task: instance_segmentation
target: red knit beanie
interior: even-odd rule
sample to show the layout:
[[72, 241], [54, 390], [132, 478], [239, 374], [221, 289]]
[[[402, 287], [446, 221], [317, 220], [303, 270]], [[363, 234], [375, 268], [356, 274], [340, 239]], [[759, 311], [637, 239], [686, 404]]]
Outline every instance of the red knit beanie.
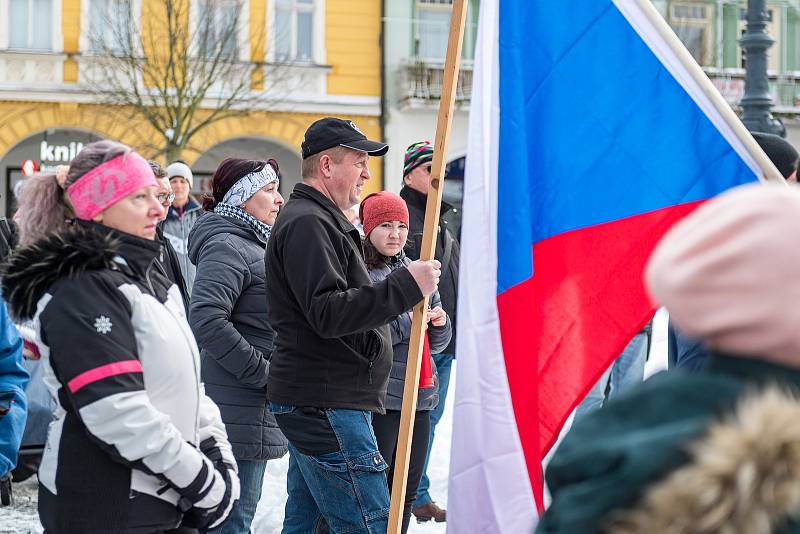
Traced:
[[385, 222], [398, 220], [409, 226], [409, 214], [407, 206], [404, 200], [397, 194], [387, 191], [382, 191], [369, 195], [362, 200], [359, 210], [359, 217], [363, 226], [365, 236], [368, 236], [374, 228]]

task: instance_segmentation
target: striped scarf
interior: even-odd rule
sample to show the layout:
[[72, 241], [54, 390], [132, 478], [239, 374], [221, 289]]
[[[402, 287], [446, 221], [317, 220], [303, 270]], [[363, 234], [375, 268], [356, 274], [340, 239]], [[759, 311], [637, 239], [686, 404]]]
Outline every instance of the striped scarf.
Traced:
[[265, 242], [269, 239], [272, 227], [260, 221], [245, 211], [238, 207], [223, 203], [219, 203], [214, 207], [214, 212], [222, 216], [241, 221], [247, 223], [258, 235], [262, 237]]

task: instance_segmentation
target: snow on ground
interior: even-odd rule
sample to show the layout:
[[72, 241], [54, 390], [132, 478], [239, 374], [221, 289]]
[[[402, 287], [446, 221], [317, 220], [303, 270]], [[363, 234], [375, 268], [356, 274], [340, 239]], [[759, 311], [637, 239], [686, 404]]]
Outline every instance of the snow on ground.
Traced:
[[657, 372], [667, 369], [667, 337], [668, 315], [666, 309], [662, 308], [657, 311], [653, 321], [653, 329], [650, 354], [648, 361], [645, 368], [645, 377], [648, 378]]
[[[253, 534], [279, 534], [281, 529], [286, 498], [286, 472], [288, 464], [288, 455], [279, 460], [269, 462], [263, 488], [262, 497], [253, 524]], [[36, 476], [24, 482], [14, 485], [15, 505], [9, 508], [5, 507], [0, 508], [0, 534], [42, 534], [43, 530], [39, 522], [36, 506], [37, 498], [37, 487]], [[431, 479], [431, 494], [441, 506], [445, 506], [447, 498], [447, 479], [449, 467], [449, 455], [452, 430], [452, 419], [454, 392], [454, 382], [452, 382], [443, 419], [437, 427], [437, 436], [434, 444], [429, 472]], [[418, 525], [412, 517], [409, 534], [445, 534], [445, 523], [437, 524], [430, 522]], [[456, 380], [455, 363], [451, 380]]]
[[36, 477], [34, 476], [23, 482], [13, 485], [13, 492], [15, 503], [13, 507], [0, 507], [0, 534], [41, 534], [43, 530], [38, 520], [37, 507], [37, 500], [38, 486]]

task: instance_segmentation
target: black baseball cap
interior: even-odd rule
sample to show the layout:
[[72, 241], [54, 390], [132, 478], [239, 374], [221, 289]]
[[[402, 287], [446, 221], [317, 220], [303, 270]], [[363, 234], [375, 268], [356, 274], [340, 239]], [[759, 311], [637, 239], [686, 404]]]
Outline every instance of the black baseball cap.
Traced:
[[353, 121], [330, 117], [326, 117], [315, 122], [307, 129], [301, 146], [302, 158], [305, 159], [325, 150], [338, 146], [344, 147], [359, 151], [365, 152], [371, 156], [383, 156], [388, 150], [388, 145], [384, 143], [370, 140], [360, 131]]
[[798, 160], [800, 160], [800, 155], [796, 149], [785, 139], [777, 135], [765, 133], [753, 132], [752, 135], [757, 142], [785, 179], [788, 178], [798, 169]]

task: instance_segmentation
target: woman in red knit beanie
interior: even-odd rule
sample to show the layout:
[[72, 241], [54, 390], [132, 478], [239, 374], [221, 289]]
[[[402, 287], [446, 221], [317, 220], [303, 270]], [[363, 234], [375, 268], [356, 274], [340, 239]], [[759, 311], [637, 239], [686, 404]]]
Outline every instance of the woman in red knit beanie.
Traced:
[[[444, 349], [450, 342], [452, 331], [450, 320], [442, 308], [438, 292], [434, 292], [429, 299], [431, 307], [427, 312], [427, 327], [410, 459], [403, 520], [403, 533], [407, 532], [411, 514], [411, 507], [416, 497], [417, 489], [424, 468], [430, 428], [430, 411], [435, 408], [439, 400], [437, 376], [433, 368], [430, 354]], [[405, 201], [395, 193], [383, 191], [367, 196], [361, 203], [359, 213], [364, 229], [365, 238], [364, 245], [365, 260], [372, 280], [377, 282], [385, 278], [395, 269], [408, 265], [411, 261], [403, 251], [407, 240], [409, 228], [409, 214]], [[380, 452], [391, 468], [388, 477], [391, 490], [392, 472], [399, 427], [411, 327], [411, 312], [396, 317], [390, 324], [393, 344], [393, 362], [385, 401], [386, 415], [373, 415], [373, 427]]]

